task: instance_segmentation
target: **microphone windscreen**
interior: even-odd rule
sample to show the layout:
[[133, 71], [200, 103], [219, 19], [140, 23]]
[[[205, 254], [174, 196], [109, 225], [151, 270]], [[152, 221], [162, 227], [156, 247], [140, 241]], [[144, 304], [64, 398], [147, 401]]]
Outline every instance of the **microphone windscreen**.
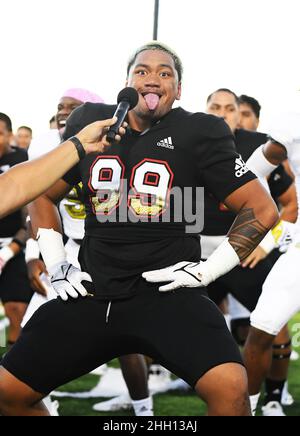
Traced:
[[134, 88], [130, 87], [127, 87], [120, 91], [120, 92], [118, 95], [117, 102], [120, 103], [121, 101], [125, 101], [129, 103], [130, 107], [129, 111], [130, 110], [132, 109], [137, 105], [139, 97], [137, 92]]

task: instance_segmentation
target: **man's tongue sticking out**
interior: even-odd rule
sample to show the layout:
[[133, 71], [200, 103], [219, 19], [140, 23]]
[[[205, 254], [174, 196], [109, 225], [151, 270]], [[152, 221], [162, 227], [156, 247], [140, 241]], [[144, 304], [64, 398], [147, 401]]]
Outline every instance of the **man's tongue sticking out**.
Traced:
[[158, 106], [159, 102], [159, 96], [155, 94], [151, 93], [147, 94], [144, 97], [145, 100], [149, 110], [151, 111], [155, 111]]

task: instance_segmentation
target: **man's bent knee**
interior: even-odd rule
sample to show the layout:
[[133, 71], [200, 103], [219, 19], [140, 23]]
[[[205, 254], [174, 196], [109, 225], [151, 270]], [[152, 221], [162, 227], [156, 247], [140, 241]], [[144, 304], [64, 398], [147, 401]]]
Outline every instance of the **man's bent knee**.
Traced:
[[265, 332], [254, 327], [251, 327], [249, 333], [248, 338], [246, 344], [251, 344], [252, 346], [256, 346], [262, 348], [267, 349], [272, 346], [273, 343], [275, 339], [275, 336], [273, 336]]
[[227, 364], [220, 365], [207, 372], [196, 384], [196, 390], [198, 394], [208, 404], [208, 413], [211, 415], [226, 416], [250, 416], [250, 408], [248, 392], [248, 381], [246, 371], [242, 365], [234, 363], [229, 363]]
[[14, 320], [22, 320], [28, 306], [28, 304], [19, 302], [7, 302], [9, 303], [5, 303], [4, 307], [6, 315], [9, 319]]
[[18, 416], [25, 415], [29, 414], [30, 409], [35, 407], [35, 405], [41, 401], [43, 397], [43, 395], [34, 391], [27, 385], [19, 380], [3, 367], [0, 367], [0, 415], [9, 416]]

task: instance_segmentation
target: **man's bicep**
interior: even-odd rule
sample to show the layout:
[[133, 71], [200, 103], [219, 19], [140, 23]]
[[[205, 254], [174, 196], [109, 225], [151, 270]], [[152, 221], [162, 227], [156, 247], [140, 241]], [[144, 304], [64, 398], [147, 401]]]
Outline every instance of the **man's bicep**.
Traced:
[[63, 199], [70, 191], [72, 189], [72, 185], [68, 184], [64, 179], [59, 179], [53, 186], [47, 190], [45, 194], [53, 203], [57, 203]]
[[248, 182], [237, 189], [227, 196], [224, 202], [229, 209], [237, 213], [241, 210], [247, 205], [247, 206], [256, 204], [257, 207], [260, 203], [263, 207], [266, 201], [272, 200], [270, 196], [259, 180], [255, 179]]
[[263, 152], [266, 158], [271, 164], [275, 165], [279, 165], [287, 159], [287, 151], [285, 147], [279, 143], [275, 142], [276, 141], [272, 139], [266, 143], [263, 148]]

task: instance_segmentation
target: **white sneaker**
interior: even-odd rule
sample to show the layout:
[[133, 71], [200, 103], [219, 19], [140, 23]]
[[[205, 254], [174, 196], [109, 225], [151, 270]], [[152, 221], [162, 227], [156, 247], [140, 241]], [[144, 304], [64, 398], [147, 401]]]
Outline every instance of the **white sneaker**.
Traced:
[[288, 382], [286, 382], [283, 389], [282, 394], [281, 404], [288, 407], [293, 405], [294, 404], [294, 400], [293, 396], [289, 393], [288, 388]]
[[93, 408], [94, 411], [103, 412], [113, 412], [124, 411], [132, 409], [132, 405], [130, 397], [127, 395], [120, 395], [122, 396], [115, 397], [110, 400], [106, 401], [100, 402], [94, 405]]
[[107, 364], [104, 364], [102, 365], [90, 372], [90, 374], [98, 376], [103, 376], [108, 369], [108, 368]]
[[58, 413], [59, 406], [59, 402], [56, 400], [51, 402], [51, 416], [59, 416], [59, 411]]
[[10, 324], [9, 319], [5, 317], [1, 320], [0, 321], [0, 330], [5, 330]]
[[59, 402], [55, 400], [53, 401], [52, 401], [50, 396], [48, 396], [43, 399], [44, 404], [48, 410], [51, 417], [52, 416], [59, 416], [58, 410], [59, 406]]
[[174, 380], [173, 381], [172, 379], [168, 385], [168, 391], [176, 390], [183, 391], [188, 392], [186, 391], [192, 390], [192, 389], [189, 384], [188, 384], [183, 380], [179, 378]]
[[299, 357], [299, 353], [294, 350], [293, 350], [291, 354], [290, 360], [293, 361], [298, 361], [300, 356]]
[[53, 391], [50, 395], [60, 398], [65, 398], [65, 397], [81, 399], [92, 398], [108, 398], [117, 397], [123, 395], [128, 395], [128, 390], [120, 369], [112, 368], [108, 367], [107, 371], [104, 374], [100, 379], [98, 383], [92, 390], [84, 392], [67, 392]]
[[288, 392], [287, 392], [286, 396], [282, 397], [281, 404], [286, 407], [289, 407], [293, 405], [295, 401], [292, 395]]
[[8, 318], [3, 318], [5, 319], [0, 320], [0, 346], [1, 348], [5, 348], [7, 345], [7, 340], [6, 329], [9, 325], [10, 324]]
[[168, 386], [170, 383], [171, 379], [171, 375], [169, 371], [160, 365], [150, 365], [148, 385], [151, 393], [152, 394], [165, 392], [168, 390]]
[[284, 412], [280, 403], [278, 402], [273, 401], [268, 403], [264, 406], [262, 408], [263, 415], [264, 417], [275, 416], [279, 417], [280, 416], [286, 416]]

